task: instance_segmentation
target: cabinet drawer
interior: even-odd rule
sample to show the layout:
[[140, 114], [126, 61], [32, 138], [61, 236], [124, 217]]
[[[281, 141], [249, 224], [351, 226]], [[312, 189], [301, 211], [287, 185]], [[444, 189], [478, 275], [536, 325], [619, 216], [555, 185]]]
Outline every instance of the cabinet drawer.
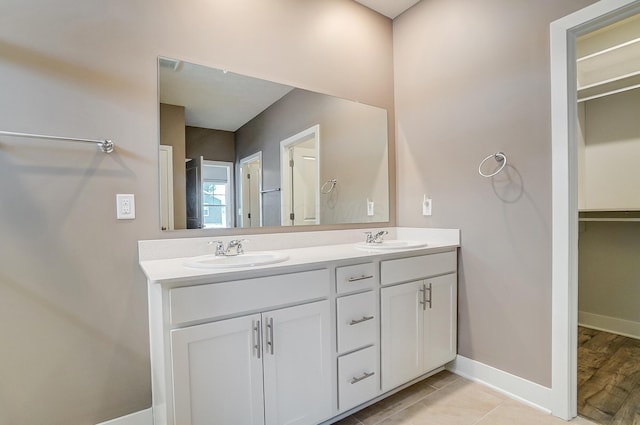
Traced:
[[375, 267], [374, 263], [366, 263], [357, 265], [345, 266], [336, 268], [336, 289], [337, 293], [341, 293], [363, 289], [370, 288], [374, 285], [376, 278]]
[[377, 346], [372, 346], [364, 349], [338, 358], [338, 396], [339, 410], [344, 411], [352, 408], [375, 397], [378, 393], [379, 385], [379, 373], [377, 365]]
[[314, 299], [329, 297], [329, 273], [327, 269], [319, 270], [266, 277], [171, 289], [170, 294], [170, 321], [173, 325], [186, 322], [208, 319], [228, 315], [233, 315], [248, 311], [261, 309]]
[[377, 326], [379, 322], [376, 304], [376, 298], [373, 291], [369, 291], [364, 293], [337, 298], [337, 340], [338, 352], [344, 352], [375, 343]]
[[450, 251], [441, 253], [405, 258], [383, 261], [381, 263], [381, 283], [384, 285], [415, 280], [437, 275], [453, 272], [457, 270], [457, 255], [456, 251]]

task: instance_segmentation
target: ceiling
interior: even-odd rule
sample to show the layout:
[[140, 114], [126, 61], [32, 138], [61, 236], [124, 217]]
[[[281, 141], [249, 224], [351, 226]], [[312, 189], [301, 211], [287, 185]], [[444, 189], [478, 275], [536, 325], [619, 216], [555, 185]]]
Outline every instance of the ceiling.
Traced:
[[354, 0], [357, 2], [369, 8], [374, 10], [383, 15], [393, 19], [421, 0]]
[[160, 102], [167, 104], [185, 106], [185, 125], [234, 132], [294, 88], [292, 87], [190, 63], [166, 58], [159, 58]]

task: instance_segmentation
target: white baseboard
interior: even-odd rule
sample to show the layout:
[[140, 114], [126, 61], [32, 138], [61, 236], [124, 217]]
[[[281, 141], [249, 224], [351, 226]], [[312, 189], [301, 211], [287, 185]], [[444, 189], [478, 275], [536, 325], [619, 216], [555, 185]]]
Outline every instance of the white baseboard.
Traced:
[[618, 318], [579, 311], [578, 316], [578, 324], [585, 327], [621, 335], [636, 339], [640, 339], [640, 322], [632, 321]]
[[150, 408], [137, 412], [105, 422], [96, 425], [153, 425], [153, 420], [152, 409]]
[[468, 358], [458, 355], [455, 360], [448, 364], [446, 368], [452, 372], [473, 381], [481, 383], [493, 389], [521, 402], [550, 414], [551, 410], [552, 390], [546, 387], [484, 364]]

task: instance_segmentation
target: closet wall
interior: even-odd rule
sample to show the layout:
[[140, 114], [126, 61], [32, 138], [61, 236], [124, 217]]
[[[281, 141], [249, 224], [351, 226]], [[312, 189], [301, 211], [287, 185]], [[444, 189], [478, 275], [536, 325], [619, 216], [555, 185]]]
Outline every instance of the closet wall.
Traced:
[[640, 312], [637, 302], [640, 298], [640, 217], [640, 173], [638, 165], [640, 158], [640, 121], [637, 116], [640, 111], [640, 88], [595, 99], [580, 103], [579, 116], [582, 139], [579, 151], [580, 179], [579, 201], [581, 212], [579, 242], [579, 323], [584, 325], [640, 338]]

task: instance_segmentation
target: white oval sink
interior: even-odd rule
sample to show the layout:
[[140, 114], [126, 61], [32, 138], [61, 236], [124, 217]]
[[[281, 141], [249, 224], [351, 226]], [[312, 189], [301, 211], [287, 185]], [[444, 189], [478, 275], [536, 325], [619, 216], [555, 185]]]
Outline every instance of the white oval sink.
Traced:
[[272, 264], [282, 262], [288, 260], [289, 256], [280, 253], [267, 251], [258, 251], [241, 254], [236, 256], [225, 256], [207, 255], [195, 257], [188, 260], [184, 263], [185, 267], [206, 269], [213, 268], [236, 268], [258, 266]]
[[380, 243], [365, 243], [363, 242], [355, 244], [357, 248], [367, 250], [379, 250], [402, 249], [409, 249], [423, 247], [427, 246], [427, 243], [422, 241], [395, 240], [394, 240], [385, 240]]

